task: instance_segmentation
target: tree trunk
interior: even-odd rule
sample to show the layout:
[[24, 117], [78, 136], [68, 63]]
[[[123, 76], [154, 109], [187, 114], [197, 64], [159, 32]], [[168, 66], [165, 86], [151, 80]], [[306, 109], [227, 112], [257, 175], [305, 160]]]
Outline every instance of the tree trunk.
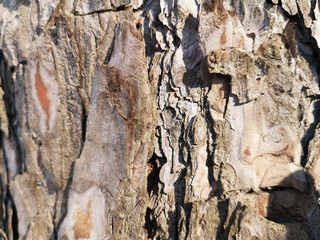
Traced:
[[319, 2], [314, 0], [184, 0], [122, 0], [100, 1], [74, 0], [1, 0], [0, 5], [0, 154], [1, 174], [0, 239], [233, 239], [320, 239], [320, 215], [318, 202], [320, 187], [320, 100], [319, 81], [320, 13]]

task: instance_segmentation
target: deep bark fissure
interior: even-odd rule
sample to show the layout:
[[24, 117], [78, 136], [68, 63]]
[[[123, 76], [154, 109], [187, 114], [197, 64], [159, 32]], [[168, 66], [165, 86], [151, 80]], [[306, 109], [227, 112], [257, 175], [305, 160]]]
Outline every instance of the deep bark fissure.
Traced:
[[101, 13], [112, 12], [117, 12], [126, 11], [132, 8], [130, 7], [122, 6], [118, 6], [120, 7], [117, 7], [113, 9], [103, 9], [90, 12], [86, 13], [80, 13], [75, 11], [73, 14], [76, 16], [88, 16], [97, 14]]
[[23, 144], [19, 138], [19, 131], [20, 125], [16, 108], [15, 101], [15, 85], [13, 81], [12, 75], [15, 70], [15, 67], [9, 67], [6, 59], [2, 50], [0, 48], [0, 73], [2, 88], [4, 92], [3, 100], [6, 104], [7, 115], [9, 123], [9, 136], [6, 136], [16, 143], [16, 149], [13, 149], [16, 151], [17, 155], [15, 162], [18, 174], [22, 174], [25, 169], [24, 167], [26, 164], [25, 160], [25, 156]]
[[86, 111], [84, 103], [82, 101], [82, 124], [81, 141], [81, 146], [79, 154], [78, 158], [79, 157], [80, 157], [86, 140], [87, 128], [87, 111]]
[[320, 112], [319, 114], [320, 108], [320, 101], [317, 100], [315, 104], [315, 108], [313, 112], [312, 113], [314, 117], [314, 121], [311, 123], [309, 127], [306, 131], [304, 136], [301, 140], [301, 142], [303, 149], [303, 153], [301, 157], [301, 164], [304, 168], [306, 164], [307, 164], [309, 155], [309, 144], [312, 139], [313, 139], [315, 132], [315, 131], [319, 124], [320, 120]]
[[11, 195], [9, 187], [8, 186], [7, 193], [7, 216], [11, 215], [10, 214], [9, 212], [11, 209], [12, 213], [12, 222], [9, 222], [8, 219], [7, 220], [7, 235], [11, 236], [8, 233], [10, 233], [12, 230], [13, 238], [14, 239], [19, 239], [19, 218], [16, 207], [14, 203], [14, 200], [12, 195]]

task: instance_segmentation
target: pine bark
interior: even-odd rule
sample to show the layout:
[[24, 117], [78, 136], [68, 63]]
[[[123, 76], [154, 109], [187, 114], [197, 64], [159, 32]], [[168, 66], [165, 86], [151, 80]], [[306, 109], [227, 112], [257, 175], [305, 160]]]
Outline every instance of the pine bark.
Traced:
[[75, 0], [1, 0], [0, 5], [0, 204], [0, 239], [252, 239], [320, 239], [319, 193], [320, 189], [320, 97], [319, 84], [320, 10], [318, 1], [312, 0], [253, 1], [249, 0], [121, 0], [99, 1]]

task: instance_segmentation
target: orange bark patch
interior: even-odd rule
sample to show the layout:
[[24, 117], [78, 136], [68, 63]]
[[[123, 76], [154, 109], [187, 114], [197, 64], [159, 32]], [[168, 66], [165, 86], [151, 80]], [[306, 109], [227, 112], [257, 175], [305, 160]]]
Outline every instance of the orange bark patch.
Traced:
[[80, 239], [84, 238], [86, 239], [90, 238], [90, 233], [92, 229], [93, 225], [92, 224], [92, 206], [91, 201], [90, 201], [87, 206], [87, 209], [85, 210], [78, 210], [74, 215], [74, 219], [75, 223], [73, 227], [73, 228], [75, 239]]
[[43, 83], [42, 78], [41, 80], [40, 69], [39, 64], [37, 64], [35, 76], [35, 86], [37, 94], [37, 96], [40, 102], [43, 109], [49, 118], [50, 110], [50, 106], [51, 102], [48, 96], [48, 92], [46, 87]]
[[249, 147], [247, 147], [244, 152], [245, 155], [247, 156], [251, 156], [251, 155]]

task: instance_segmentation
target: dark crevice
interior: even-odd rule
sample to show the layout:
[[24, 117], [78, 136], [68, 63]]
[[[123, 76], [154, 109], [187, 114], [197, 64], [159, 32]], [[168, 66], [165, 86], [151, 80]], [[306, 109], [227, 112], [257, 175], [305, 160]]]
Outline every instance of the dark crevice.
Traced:
[[114, 35], [111, 43], [109, 48], [107, 52], [107, 54], [104, 61], [104, 64], [108, 64], [111, 58], [114, 48], [115, 40], [118, 26], [116, 24], [114, 31]]
[[[210, 193], [209, 197], [214, 194], [214, 187], [215, 183], [214, 178], [214, 152], [215, 148], [214, 144], [211, 144], [210, 139], [214, 142], [216, 138], [216, 134], [214, 131], [214, 121], [211, 116], [210, 111], [206, 111], [205, 113], [205, 117], [207, 125], [207, 144], [206, 142], [207, 148], [207, 156], [206, 165], [208, 169], [208, 181], [212, 189], [211, 193]], [[204, 106], [206, 106], [206, 109], [209, 109], [209, 103], [207, 98], [205, 97], [203, 101], [204, 101]]]
[[303, 153], [301, 157], [301, 164], [303, 167], [307, 164], [308, 160], [309, 150], [309, 144], [311, 139], [313, 139], [315, 132], [316, 129], [320, 121], [320, 102], [318, 99], [314, 104], [314, 109], [312, 113], [314, 116], [314, 121], [309, 127], [305, 133], [304, 137], [301, 140], [301, 144], [303, 148]]
[[[316, 7], [316, 2], [320, 0], [312, 0], [310, 1], [311, 5], [311, 8], [310, 9], [314, 10]], [[312, 21], [313, 20], [317, 19], [315, 18], [315, 14], [314, 11], [310, 11], [310, 14], [309, 12], [311, 19], [312, 17]]]
[[158, 183], [160, 182], [159, 175], [160, 171], [159, 167], [158, 158], [154, 153], [153, 155], [148, 162], [149, 167], [150, 171], [149, 175], [147, 177], [147, 190], [150, 198], [151, 194], [159, 195], [158, 194], [159, 188]]
[[[14, 150], [16, 153], [16, 172], [11, 172], [14, 174], [22, 174], [26, 169], [25, 156], [24, 147], [21, 141], [18, 136], [20, 136], [19, 132], [20, 126], [17, 110], [15, 104], [15, 86], [14, 81], [12, 76], [16, 68], [12, 66], [10, 67], [4, 55], [3, 50], [0, 49], [0, 72], [1, 84], [4, 94], [3, 99], [6, 105], [7, 116], [9, 123], [9, 136], [6, 136], [10, 142], [14, 144]], [[4, 157], [6, 160], [6, 168], [7, 176], [6, 195], [5, 199], [6, 211], [5, 227], [6, 233], [8, 236], [11, 228], [13, 234], [12, 239], [19, 239], [18, 220], [17, 211], [15, 206], [13, 197], [10, 192], [9, 185], [11, 176], [12, 177], [10, 173], [13, 169], [9, 169], [8, 162], [8, 155], [7, 157], [4, 148]], [[12, 209], [12, 222], [7, 222], [9, 221], [8, 217]], [[1, 146], [3, 149], [3, 144], [1, 141]], [[1, 133], [1, 138], [4, 133]]]
[[[53, 227], [53, 232], [52, 236], [53, 234], [53, 239], [58, 240], [59, 239], [58, 236], [58, 230], [57, 229], [54, 221], [56, 217], [56, 212], [54, 214], [53, 223], [52, 221]], [[53, 210], [55, 211], [57, 210]]]
[[83, 150], [84, 145], [86, 140], [87, 121], [87, 114], [84, 103], [82, 101], [82, 123], [81, 127], [82, 125], [81, 140], [81, 146], [78, 158], [80, 157]]
[[147, 208], [146, 212], [145, 221], [145, 226], [144, 226], [147, 231], [148, 236], [146, 236], [150, 239], [154, 239], [156, 232], [158, 227], [156, 218], [154, 218], [154, 210]]
[[226, 200], [222, 200], [218, 201], [218, 206], [217, 204], [219, 215], [219, 219], [220, 219], [218, 228], [217, 229], [217, 238], [215, 239], [224, 239], [224, 226], [228, 213], [228, 209], [229, 201], [228, 199]]
[[19, 231], [18, 224], [19, 224], [18, 220], [18, 216], [16, 207], [13, 200], [13, 197], [10, 192], [9, 186], [6, 187], [8, 187], [7, 192], [7, 216], [9, 216], [9, 212], [11, 208], [12, 210], [12, 221], [10, 224], [8, 221], [10, 219], [7, 219], [7, 223], [8, 225], [7, 230], [8, 232], [6, 232], [7, 236], [9, 235], [9, 228], [10, 228], [9, 223], [11, 226], [11, 227], [13, 235], [12, 237], [16, 240], [19, 239]]
[[311, 99], [311, 101], [318, 100], [320, 99], [320, 95], [309, 95], [305, 97]]
[[[41, 19], [40, 4], [39, 0], [36, 0], [35, 3], [36, 3], [37, 13], [37, 19]], [[40, 23], [39, 21], [35, 30], [36, 33], [38, 37], [39, 37], [42, 32], [43, 34], [43, 30], [41, 28]], [[34, 36], [33, 34], [33, 38], [34, 40]]]
[[178, 239], [178, 228], [179, 212], [176, 208], [174, 211], [169, 210], [167, 214], [167, 217], [166, 222], [168, 226], [168, 231], [169, 239]]
[[[312, 37], [312, 33], [310, 28], [305, 27], [304, 23], [303, 18], [292, 18], [291, 21], [292, 22], [296, 23], [295, 31], [295, 35], [294, 37], [296, 40], [299, 53], [304, 59], [308, 62], [310, 69], [315, 69], [315, 70], [319, 76], [320, 71], [319, 68], [320, 57], [320, 53], [317, 42], [316, 41], [314, 37]], [[306, 54], [303, 49], [303, 45], [308, 45], [312, 47], [313, 51], [311, 55]], [[299, 14], [302, 15], [302, 14], [299, 9]]]
[[75, 10], [73, 14], [76, 16], [88, 16], [97, 14], [101, 13], [110, 12], [117, 12], [126, 11], [130, 9], [132, 7], [124, 6], [118, 6], [120, 7], [115, 7], [112, 9], [106, 9], [96, 10], [91, 12], [85, 13], [80, 13], [76, 11]]
[[[290, 187], [278, 186], [273, 186], [271, 187], [267, 187], [269, 188], [265, 187], [266, 188], [261, 187], [259, 189], [264, 192], [270, 193], [278, 191], [282, 191], [286, 189], [291, 189]], [[292, 189], [294, 189], [293, 187]]]
[[223, 184], [222, 185], [223, 181], [224, 180], [222, 180], [224, 176], [223, 177], [224, 164], [222, 161], [219, 165], [219, 171], [218, 175], [217, 184], [218, 185], [216, 191], [216, 195], [217, 193], [218, 197], [223, 197], [223, 195], [221, 194], [223, 194], [225, 190]]
[[121, 6], [119, 6], [115, 8], [115, 11], [123, 11], [128, 10], [131, 8], [124, 5]]
[[54, 238], [52, 239], [58, 240], [58, 230], [56, 224], [55, 226], [55, 222], [57, 217], [57, 205], [59, 193], [56, 190], [56, 197], [53, 210], [53, 215], [52, 222], [53, 228], [53, 232], [50, 238], [50, 239]]
[[37, 163], [39, 167], [42, 172], [43, 176], [47, 186], [46, 187], [49, 194], [51, 195], [55, 193], [57, 187], [56, 186], [55, 180], [53, 178], [50, 174], [44, 163], [42, 158], [42, 154], [40, 149], [41, 145], [41, 142], [38, 147], [37, 156]]
[[185, 240], [187, 240], [189, 237], [190, 226], [191, 214], [193, 205], [190, 201], [189, 203], [185, 203], [184, 206], [183, 206], [186, 218], [186, 225]]
[[227, 110], [229, 102], [229, 97], [231, 93], [231, 76], [226, 76], [228, 80], [227, 79], [228, 83], [228, 89], [226, 90], [227, 92], [227, 94], [225, 94], [226, 101], [224, 110], [223, 117], [225, 120], [225, 117]]
[[18, 136], [20, 136], [20, 123], [18, 117], [18, 113], [16, 108], [15, 97], [15, 85], [12, 76], [15, 70], [14, 66], [9, 67], [8, 63], [4, 55], [3, 50], [0, 49], [0, 75], [2, 88], [4, 92], [3, 99], [6, 105], [7, 115], [9, 123], [9, 138], [16, 143], [16, 154], [17, 152], [16, 161], [17, 173], [22, 174], [26, 170], [25, 155], [24, 147], [21, 141]]

